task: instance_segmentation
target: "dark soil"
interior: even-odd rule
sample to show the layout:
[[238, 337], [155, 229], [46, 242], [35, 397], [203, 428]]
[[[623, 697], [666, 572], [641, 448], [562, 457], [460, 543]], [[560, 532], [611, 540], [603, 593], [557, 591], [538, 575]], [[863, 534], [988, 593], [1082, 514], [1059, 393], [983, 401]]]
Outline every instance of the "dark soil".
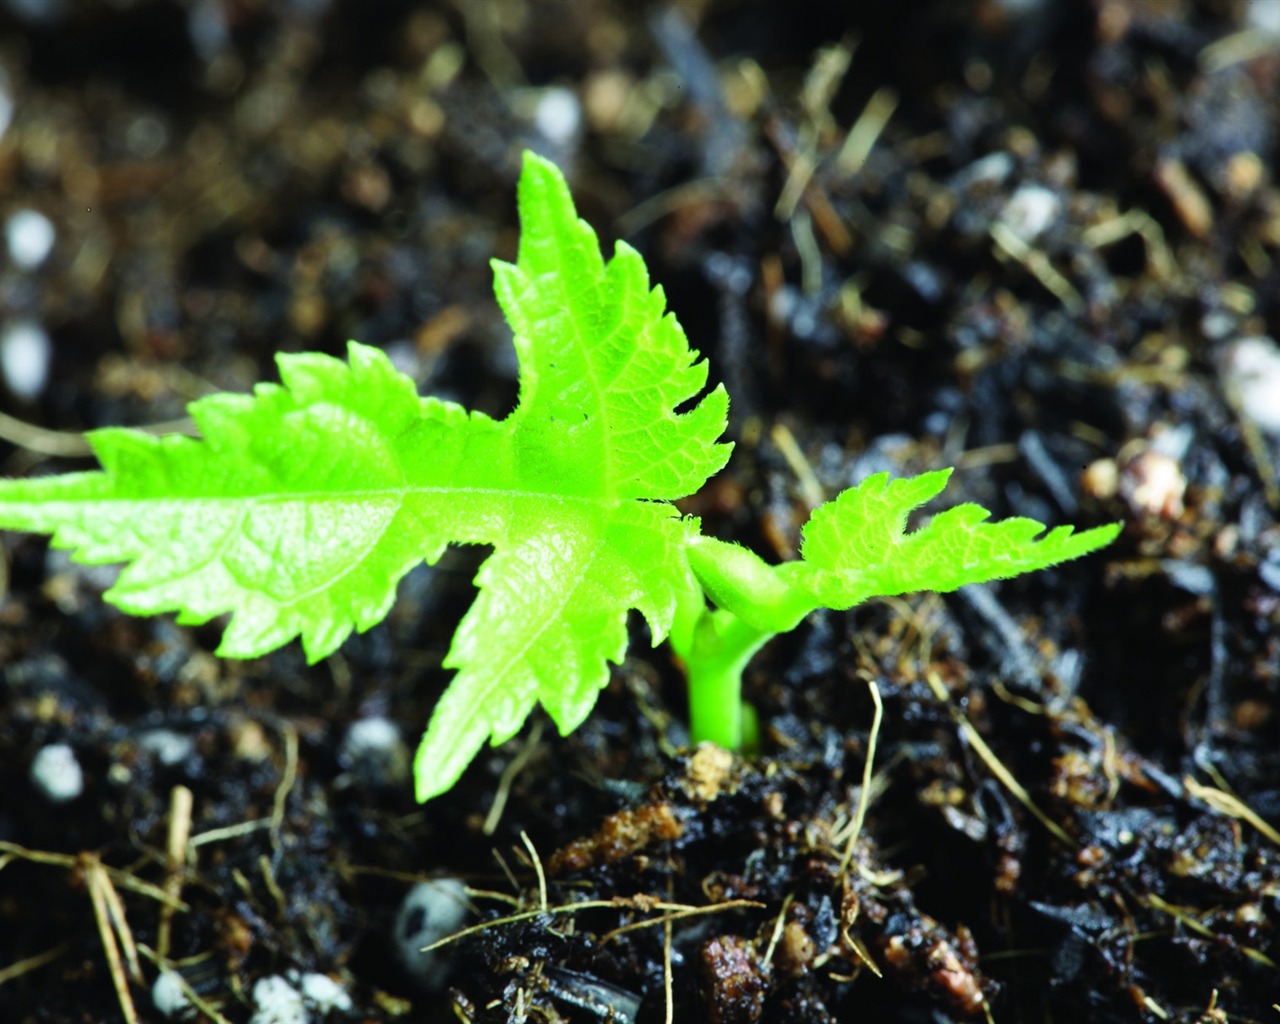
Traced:
[[[538, 717], [518, 740], [481, 756], [455, 791], [415, 806], [405, 761], [448, 677], [438, 664], [472, 592], [473, 551], [410, 575], [390, 619], [312, 669], [295, 646], [248, 664], [214, 659], [219, 630], [125, 617], [100, 600], [113, 573], [75, 566], [37, 537], [3, 537], [8, 592], [0, 609], [0, 1019], [75, 1023], [162, 1018], [151, 992], [163, 963], [202, 1001], [188, 1019], [268, 1022], [254, 988], [267, 977], [328, 974], [350, 997], [328, 1020], [655, 1022], [825, 1022], [1274, 1021], [1280, 1001], [1280, 489], [1277, 478], [1280, 197], [1273, 170], [1280, 140], [1280, 1], [1166, 0], [643, 4], [614, 0], [378, 0], [7, 0], [0, 19], [0, 216], [38, 210], [57, 231], [47, 258], [26, 266], [11, 242], [0, 266], [0, 329], [49, 339], [47, 382], [27, 389], [6, 369], [4, 474], [87, 468], [81, 431], [179, 420], [191, 398], [272, 378], [278, 351], [340, 351], [349, 336], [385, 348], [424, 389], [502, 416], [516, 397], [511, 341], [491, 295], [490, 257], [515, 254], [515, 176], [525, 146], [556, 158], [602, 240], [634, 243], [733, 400], [731, 467], [684, 507], [716, 534], [789, 559], [810, 506], [871, 473], [959, 466], [946, 497], [1056, 524], [1125, 520], [1124, 536], [1101, 555], [999, 586], [818, 615], [764, 651], [748, 673], [764, 749], [749, 761], [687, 748], [679, 671], [636, 622], [636, 644], [584, 728], [564, 739]], [[405, 969], [428, 913], [397, 915], [414, 882], [442, 877], [466, 883], [472, 932]], [[56, 804], [30, 778], [39, 751], [66, 743], [83, 771], [83, 794]], [[875, 686], [885, 704], [865, 822], [856, 830]], [[399, 742], [364, 748], [349, 733], [358, 720], [397, 723]], [[145, 948], [131, 971], [124, 932]]]

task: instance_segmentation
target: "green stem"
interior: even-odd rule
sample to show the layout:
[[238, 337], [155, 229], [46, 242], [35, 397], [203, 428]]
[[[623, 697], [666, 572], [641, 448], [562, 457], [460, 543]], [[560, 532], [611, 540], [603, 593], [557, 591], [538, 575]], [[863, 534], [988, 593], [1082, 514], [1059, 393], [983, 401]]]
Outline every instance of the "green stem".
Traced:
[[705, 611], [695, 628], [690, 651], [683, 652], [689, 684], [689, 706], [691, 738], [694, 743], [710, 741], [730, 750], [742, 750], [744, 739], [742, 688], [742, 673], [752, 657], [775, 633], [756, 629], [725, 610]]

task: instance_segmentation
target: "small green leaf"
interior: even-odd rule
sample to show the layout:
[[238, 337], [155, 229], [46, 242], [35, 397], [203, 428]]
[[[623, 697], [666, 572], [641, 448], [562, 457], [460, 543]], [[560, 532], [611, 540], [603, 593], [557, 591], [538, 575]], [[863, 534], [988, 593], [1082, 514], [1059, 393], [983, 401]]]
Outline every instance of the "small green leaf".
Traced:
[[933, 517], [924, 527], [906, 533], [908, 513], [942, 492], [952, 470], [939, 470], [911, 478], [890, 480], [887, 473], [876, 474], [815, 510], [803, 531], [802, 560], [778, 568], [791, 585], [807, 593], [817, 607], [848, 608], [870, 598], [927, 590], [947, 592], [968, 584], [1007, 578], [1077, 558], [1109, 544], [1119, 534], [1120, 524], [1111, 524], [1076, 533], [1069, 525], [1048, 530], [1038, 521], [1019, 517], [988, 523], [990, 513], [976, 504], [960, 504]]

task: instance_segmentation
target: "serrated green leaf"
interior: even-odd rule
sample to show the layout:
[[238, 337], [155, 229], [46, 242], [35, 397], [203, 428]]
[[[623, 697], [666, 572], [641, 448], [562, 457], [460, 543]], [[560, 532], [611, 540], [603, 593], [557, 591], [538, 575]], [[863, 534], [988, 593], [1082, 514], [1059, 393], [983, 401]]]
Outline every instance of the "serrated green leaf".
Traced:
[[[411, 384], [379, 351], [351, 343], [349, 365], [322, 355], [282, 355], [278, 361], [285, 386], [261, 385], [252, 396], [216, 395], [193, 403], [190, 410], [205, 440], [110, 429], [89, 435], [103, 472], [0, 483], [0, 526], [53, 533], [55, 546], [74, 549], [78, 560], [90, 563], [129, 562], [106, 597], [134, 615], [176, 610], [182, 623], [195, 624], [232, 612], [219, 654], [252, 657], [300, 637], [310, 661], [333, 651], [354, 628], [365, 629], [386, 616], [399, 578], [420, 560], [434, 561], [449, 541], [489, 542], [497, 525], [465, 510], [480, 504], [467, 487], [482, 481], [474, 471], [476, 463], [501, 463], [507, 440], [493, 421], [445, 403], [419, 400]], [[418, 450], [429, 443], [435, 457], [424, 462]]]
[[687, 607], [696, 587], [684, 556], [684, 541], [695, 525], [681, 520], [666, 501], [691, 493], [725, 464], [732, 446], [718, 441], [727, 423], [727, 394], [719, 386], [682, 414], [674, 410], [698, 396], [707, 383], [707, 368], [669, 313], [661, 289], [651, 289], [642, 258], [624, 243], [606, 264], [592, 229], [577, 217], [566, 185], [553, 164], [526, 153], [519, 189], [521, 241], [516, 265], [494, 262], [496, 294], [512, 328], [521, 371], [518, 405], [502, 426], [509, 427], [516, 475], [529, 490], [558, 495], [551, 521], [531, 505], [511, 517], [510, 534], [477, 576], [481, 594], [455, 636], [445, 665], [460, 670], [437, 707], [414, 764], [420, 801], [447, 789], [486, 740], [497, 743], [513, 735], [536, 702], [543, 704], [563, 734], [580, 725], [608, 678], [607, 661], [620, 662], [626, 647], [625, 612], [634, 607], [645, 616], [656, 644], [670, 632], [678, 605]]
[[683, 550], [694, 522], [682, 520], [668, 501], [693, 492], [727, 460], [731, 446], [717, 442], [726, 425], [727, 397], [719, 387], [679, 414], [706, 386], [707, 370], [649, 282], [641, 257], [625, 245], [605, 264], [590, 228], [577, 219], [564, 181], [553, 165], [527, 153], [520, 185], [521, 247], [516, 265], [495, 264], [496, 289], [513, 327], [521, 371], [518, 409], [500, 422], [443, 401], [423, 399], [380, 351], [351, 342], [348, 364], [317, 354], [279, 356], [281, 385], [261, 385], [249, 396], [217, 395], [191, 405], [201, 440], [108, 429], [92, 436], [102, 472], [0, 483], [0, 527], [48, 532], [81, 561], [128, 563], [106, 597], [131, 613], [174, 611], [188, 624], [232, 613], [219, 653], [252, 657], [299, 637], [311, 661], [332, 652], [353, 629], [366, 629], [387, 614], [399, 578], [419, 561], [435, 561], [448, 543], [484, 543], [495, 549], [478, 574], [479, 596], [461, 624], [445, 663], [458, 672], [434, 715], [417, 760], [417, 795], [423, 800], [449, 789], [483, 742], [509, 739], [538, 702], [565, 732], [581, 723], [625, 648], [627, 611], [640, 610], [657, 644], [697, 590]]
[[806, 592], [817, 607], [848, 608], [870, 598], [927, 590], [947, 592], [968, 584], [1008, 578], [1082, 556], [1111, 543], [1121, 528], [1116, 523], [1078, 532], [1066, 525], [1045, 532], [1045, 525], [1029, 518], [1012, 518], [996, 522], [987, 521], [991, 513], [975, 504], [960, 504], [933, 517], [923, 528], [906, 532], [908, 514], [941, 492], [952, 470], [940, 470], [909, 478], [890, 480], [887, 473], [876, 474], [815, 510], [802, 532], [802, 560], [778, 568], [789, 584]]
[[683, 534], [691, 527], [674, 517], [671, 507], [652, 502], [627, 504], [607, 513], [594, 503], [582, 502], [559, 517], [554, 531], [536, 530], [537, 516], [484, 564], [476, 580], [481, 593], [456, 632], [445, 666], [460, 669], [436, 707], [414, 766], [420, 800], [447, 789], [488, 739], [497, 744], [514, 735], [536, 703], [542, 703], [563, 735], [577, 728], [594, 706], [598, 692], [608, 681], [607, 661], [621, 662], [627, 647], [626, 608], [639, 608], [660, 640], [672, 623], [681, 573]]
[[675, 317], [666, 313], [662, 289], [650, 288], [647, 270], [637, 251], [619, 242], [614, 258], [605, 265], [593, 230], [577, 217], [566, 184], [552, 163], [527, 155], [518, 191], [522, 232], [516, 265], [494, 262], [496, 294], [512, 328], [521, 370], [519, 404], [510, 418], [522, 471], [579, 493], [618, 498], [683, 497], [724, 466], [732, 446], [718, 443], [726, 424], [728, 396], [721, 384], [689, 411], [678, 415], [674, 409], [698, 395], [707, 383], [708, 368], [689, 344]]

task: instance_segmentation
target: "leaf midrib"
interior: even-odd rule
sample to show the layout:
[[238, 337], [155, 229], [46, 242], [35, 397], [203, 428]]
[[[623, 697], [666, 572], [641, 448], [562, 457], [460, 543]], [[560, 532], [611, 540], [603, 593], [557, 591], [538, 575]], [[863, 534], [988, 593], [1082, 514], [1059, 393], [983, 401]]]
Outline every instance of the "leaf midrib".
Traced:
[[[511, 498], [524, 498], [597, 507], [613, 508], [630, 501], [667, 503], [662, 499], [565, 494], [551, 491], [505, 487], [489, 487], [442, 485], [407, 485], [400, 487], [363, 488], [352, 490], [254, 492], [241, 494], [209, 495], [97, 495], [87, 498], [64, 498], [30, 503], [46, 509], [59, 504], [73, 505], [152, 504], [192, 504], [288, 501], [351, 501], [388, 497], [400, 499], [421, 494], [464, 495], [486, 495]], [[25, 502], [9, 502], [10, 507], [20, 506]]]

